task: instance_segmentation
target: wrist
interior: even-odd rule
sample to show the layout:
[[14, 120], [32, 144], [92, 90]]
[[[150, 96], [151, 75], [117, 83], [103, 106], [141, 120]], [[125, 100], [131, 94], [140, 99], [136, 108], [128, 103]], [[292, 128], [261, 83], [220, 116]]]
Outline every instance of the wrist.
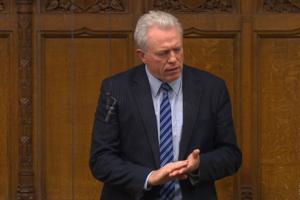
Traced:
[[151, 175], [153, 172], [152, 170], [148, 175], [145, 182], [144, 186], [144, 190], [148, 191], [151, 190], [152, 187], [149, 183], [149, 179]]
[[155, 186], [155, 177], [156, 171], [152, 171], [149, 175], [148, 179], [147, 184], [149, 187]]

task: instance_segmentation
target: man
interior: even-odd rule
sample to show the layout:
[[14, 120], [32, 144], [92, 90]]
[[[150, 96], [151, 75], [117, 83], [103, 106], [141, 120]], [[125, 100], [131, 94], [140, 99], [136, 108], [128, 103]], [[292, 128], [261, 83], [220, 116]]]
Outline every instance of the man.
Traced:
[[214, 181], [235, 173], [241, 165], [241, 153], [237, 145], [232, 117], [230, 100], [224, 81], [206, 72], [183, 65], [182, 27], [174, 16], [161, 11], [151, 11], [139, 18], [134, 35], [138, 48], [136, 51], [143, 64], [109, 78], [103, 81], [99, 100], [96, 112], [92, 139], [90, 163], [91, 171], [96, 178], [104, 183], [101, 199], [106, 200], [168, 199], [181, 200], [191, 200], [195, 199], [212, 200], [217, 199]]

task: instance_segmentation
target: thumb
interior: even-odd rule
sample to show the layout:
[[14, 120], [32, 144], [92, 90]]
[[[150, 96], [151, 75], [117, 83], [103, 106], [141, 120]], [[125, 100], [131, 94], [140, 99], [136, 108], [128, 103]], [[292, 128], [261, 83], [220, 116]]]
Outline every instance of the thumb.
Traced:
[[195, 149], [195, 151], [194, 149], [192, 153], [193, 157], [193, 158], [197, 158], [198, 157], [200, 153], [200, 149]]

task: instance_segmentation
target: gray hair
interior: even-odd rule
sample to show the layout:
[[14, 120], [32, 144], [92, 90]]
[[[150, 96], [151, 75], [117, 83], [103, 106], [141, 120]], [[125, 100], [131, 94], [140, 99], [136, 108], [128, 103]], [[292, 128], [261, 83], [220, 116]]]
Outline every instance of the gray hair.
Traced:
[[176, 17], [168, 13], [161, 11], [149, 11], [149, 13], [147, 13], [141, 16], [138, 21], [135, 30], [134, 35], [134, 39], [138, 48], [145, 50], [147, 49], [147, 35], [148, 29], [152, 26], [157, 26], [164, 29], [167, 28], [176, 27], [181, 34], [183, 34], [182, 26]]

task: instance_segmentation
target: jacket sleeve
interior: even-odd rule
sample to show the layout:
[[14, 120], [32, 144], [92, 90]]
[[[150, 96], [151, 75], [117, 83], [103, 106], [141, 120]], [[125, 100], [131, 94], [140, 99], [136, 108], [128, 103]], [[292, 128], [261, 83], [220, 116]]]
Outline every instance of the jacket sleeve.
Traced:
[[143, 191], [145, 181], [148, 175], [152, 170], [152, 169], [132, 163], [123, 159], [120, 144], [121, 144], [120, 137], [120, 128], [119, 119], [118, 103], [117, 101], [114, 106], [111, 98], [119, 99], [109, 90], [116, 90], [119, 88], [112, 88], [111, 80], [106, 80], [102, 82], [101, 92], [96, 111], [93, 129], [91, 146], [90, 159], [89, 163], [91, 171], [95, 178], [111, 186], [121, 188], [134, 193]]
[[221, 86], [217, 91], [215, 101], [214, 113], [215, 123], [214, 147], [212, 151], [206, 152], [200, 154], [200, 166], [198, 170], [190, 175], [190, 182], [194, 185], [200, 182], [207, 181], [213, 181], [234, 174], [240, 168], [242, 160], [242, 154], [238, 146], [234, 127], [232, 115], [231, 104], [227, 89], [223, 80]]

